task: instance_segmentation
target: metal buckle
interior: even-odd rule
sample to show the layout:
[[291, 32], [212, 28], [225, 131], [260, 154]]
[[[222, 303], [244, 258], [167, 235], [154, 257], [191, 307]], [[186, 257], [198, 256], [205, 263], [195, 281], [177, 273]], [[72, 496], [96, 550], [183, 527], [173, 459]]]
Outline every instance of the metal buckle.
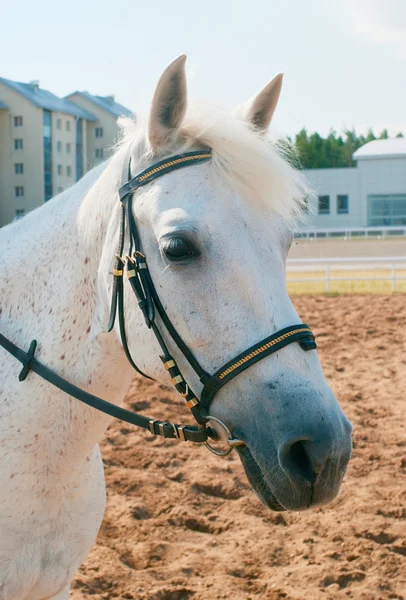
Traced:
[[185, 437], [184, 431], [185, 425], [179, 425], [177, 429], [178, 435], [178, 439], [184, 442], [186, 442], [187, 441]]
[[158, 435], [155, 433], [154, 424], [158, 422], [158, 420], [150, 419], [149, 420], [149, 425], [150, 431], [154, 436]]
[[170, 423], [171, 427], [172, 426], [175, 436], [175, 438], [179, 440], [181, 439], [179, 433], [175, 424], [174, 423]]
[[238, 446], [244, 446], [245, 442], [234, 437], [229, 429], [221, 420], [214, 416], [208, 415], [207, 418], [208, 421], [213, 421], [219, 425], [223, 430], [227, 436], [227, 440], [228, 448], [224, 450], [218, 449], [212, 446], [207, 441], [203, 443], [209, 451], [218, 456], [226, 456], [231, 453], [234, 448]]
[[120, 262], [121, 260], [121, 262], [123, 266], [125, 265], [125, 261], [120, 255], [116, 253], [115, 256]]

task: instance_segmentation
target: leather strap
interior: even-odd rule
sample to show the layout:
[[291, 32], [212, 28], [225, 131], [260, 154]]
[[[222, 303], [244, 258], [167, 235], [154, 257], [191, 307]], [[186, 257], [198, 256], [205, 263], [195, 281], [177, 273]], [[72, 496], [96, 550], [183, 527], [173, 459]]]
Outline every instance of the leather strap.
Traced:
[[298, 342], [302, 349], [306, 351], [316, 349], [315, 337], [309, 327], [304, 324], [297, 324], [299, 325], [289, 326], [262, 340], [238, 355], [224, 365], [213, 374], [203, 388], [200, 400], [201, 409], [207, 411], [211, 402], [218, 391], [228, 382], [236, 376], [254, 364], [271, 354], [294, 342]]
[[139, 188], [168, 173], [181, 168], [200, 163], [205, 162], [211, 159], [212, 155], [210, 150], [204, 151], [194, 151], [185, 153], [161, 160], [143, 171], [122, 185], [119, 190], [119, 196], [121, 201]]
[[115, 260], [113, 274], [114, 278], [113, 283], [112, 298], [108, 328], [108, 333], [112, 330], [114, 326], [117, 309], [118, 286], [122, 280], [122, 274], [120, 280], [120, 271], [122, 271], [123, 263], [122, 256], [124, 247], [125, 227], [125, 206], [121, 204], [120, 211], [119, 240]]
[[24, 351], [9, 340], [0, 333], [0, 346], [22, 363], [24, 377], [19, 380], [24, 380], [30, 370], [38, 375], [65, 393], [98, 410], [113, 417], [150, 431], [154, 435], [186, 441], [201, 443], [207, 440], [210, 432], [205, 427], [174, 424], [152, 419], [118, 406], [91, 394], [83, 390], [64, 379], [48, 368], [33, 357], [36, 346], [35, 340], [31, 343], [29, 352]]

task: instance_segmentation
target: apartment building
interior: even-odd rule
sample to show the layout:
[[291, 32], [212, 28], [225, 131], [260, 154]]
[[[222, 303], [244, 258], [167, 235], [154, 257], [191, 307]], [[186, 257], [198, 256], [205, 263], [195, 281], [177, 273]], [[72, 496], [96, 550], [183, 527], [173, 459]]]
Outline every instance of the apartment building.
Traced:
[[111, 101], [111, 111], [97, 107], [95, 102], [88, 105], [96, 108], [91, 110], [67, 98], [60, 98], [48, 91], [40, 88], [38, 82], [23, 83], [0, 78], [0, 226], [4, 225], [32, 210], [74, 183], [95, 164], [106, 157], [108, 148], [113, 144], [118, 134], [117, 116], [131, 114], [129, 110]]
[[82, 92], [77, 91], [65, 97], [68, 101], [73, 102], [84, 110], [89, 111], [96, 116], [97, 120], [88, 124], [86, 135], [87, 149], [87, 156], [92, 166], [111, 156], [112, 148], [117, 140], [117, 119], [121, 116], [131, 116], [132, 112], [122, 105], [116, 102], [114, 96], [101, 96], [93, 95], [86, 91]]

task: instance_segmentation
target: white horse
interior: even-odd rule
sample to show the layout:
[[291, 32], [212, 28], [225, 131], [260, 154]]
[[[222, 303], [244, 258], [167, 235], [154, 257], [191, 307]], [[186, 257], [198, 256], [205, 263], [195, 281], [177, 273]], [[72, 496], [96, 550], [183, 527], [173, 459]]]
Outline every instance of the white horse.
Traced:
[[[27, 350], [32, 339], [38, 339], [37, 360], [85, 390], [119, 404], [134, 374], [122, 351], [117, 328], [107, 334], [114, 256], [118, 236], [120, 205], [117, 194], [125, 158], [131, 149], [133, 174], [162, 158], [186, 148], [212, 148], [212, 161], [173, 172], [142, 188], [135, 194], [133, 211], [153, 280], [170, 319], [205, 370], [211, 373], [242, 350], [280, 328], [300, 322], [285, 289], [284, 263], [292, 238], [289, 228], [301, 209], [302, 181], [300, 175], [281, 157], [265, 136], [279, 97], [282, 79], [280, 74], [237, 114], [187, 107], [184, 55], [165, 69], [155, 92], [147, 128], [123, 120], [124, 138], [112, 159], [89, 173], [81, 181], [28, 216], [0, 231], [0, 333]], [[24, 382], [17, 381], [21, 365], [0, 346], [0, 600], [67, 600], [72, 577], [94, 543], [105, 510], [105, 487], [102, 462], [98, 444], [112, 418], [68, 396], [31, 371]], [[298, 344], [292, 344], [246, 370], [218, 392], [210, 411], [242, 436], [247, 446], [239, 451], [252, 486], [266, 505], [277, 510], [298, 510], [331, 501], [337, 494], [351, 451], [350, 425], [323, 376], [315, 350], [303, 352]], [[159, 357], [160, 348], [129, 293], [125, 305], [129, 346], [141, 369], [165, 385], [171, 383]], [[197, 395], [202, 386], [170, 339], [166, 341]]]

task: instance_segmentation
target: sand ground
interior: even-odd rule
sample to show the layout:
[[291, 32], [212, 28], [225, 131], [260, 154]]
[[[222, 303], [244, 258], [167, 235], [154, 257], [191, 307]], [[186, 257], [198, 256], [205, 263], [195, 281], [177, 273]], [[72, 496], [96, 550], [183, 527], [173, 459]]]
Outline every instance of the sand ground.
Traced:
[[[354, 452], [340, 495], [331, 505], [302, 513], [272, 513], [263, 508], [250, 490], [238, 458], [235, 453], [224, 460], [213, 456], [203, 447], [152, 438], [149, 434], [118, 422], [112, 424], [102, 444], [108, 491], [108, 507], [96, 545], [77, 575], [72, 587], [71, 599], [210, 600], [288, 599], [331, 600], [346, 598], [367, 600], [406, 599], [406, 304], [403, 295], [388, 296], [297, 297], [293, 300], [302, 319], [312, 325], [318, 337], [319, 353], [326, 375], [354, 426]], [[178, 421], [185, 418], [185, 410], [174, 395], [147, 380], [135, 380], [126, 404], [149, 415]]]

